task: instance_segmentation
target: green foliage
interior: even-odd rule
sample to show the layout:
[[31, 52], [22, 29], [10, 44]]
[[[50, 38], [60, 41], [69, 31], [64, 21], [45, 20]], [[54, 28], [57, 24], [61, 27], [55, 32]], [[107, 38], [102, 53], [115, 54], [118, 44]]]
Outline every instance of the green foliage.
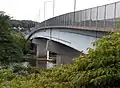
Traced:
[[[120, 33], [110, 33], [109, 35], [105, 36], [102, 38], [93, 43], [93, 45], [97, 48], [93, 49], [89, 49], [88, 54], [79, 56], [75, 61], [74, 64], [68, 65], [63, 65], [49, 69], [41, 69], [41, 70], [29, 67], [28, 68], [16, 66], [13, 70], [14, 71], [4, 70], [0, 70], [0, 88], [120, 88], [120, 82], [119, 84], [120, 78]], [[0, 12], [0, 62], [5, 63], [13, 61], [20, 61], [22, 56], [28, 52], [28, 50], [29, 42], [28, 42], [18, 33], [12, 30], [11, 29], [9, 24], [10, 18], [10, 17], [6, 15], [2, 12]], [[22, 76], [15, 74], [21, 70], [22, 70], [29, 72], [29, 76], [24, 75]], [[117, 27], [118, 29], [119, 27], [119, 23]]]
[[30, 45], [30, 44], [29, 40], [25, 39], [23, 35], [13, 30], [11, 30], [11, 33], [10, 31], [12, 38], [13, 36], [13, 39], [16, 45], [20, 48], [23, 53], [24, 54], [28, 53]]
[[39, 23], [34, 21], [28, 20], [11, 20], [11, 26], [14, 27], [18, 27], [16, 28], [21, 27], [26, 28], [30, 28], [35, 26], [35, 24], [39, 24]]
[[10, 28], [10, 17], [3, 12], [0, 12], [0, 62], [3, 64], [8, 64], [10, 62], [14, 62], [12, 61], [16, 62], [21, 60], [21, 58], [24, 54], [25, 53], [27, 52], [27, 48], [26, 50], [27, 45], [26, 40], [21, 35], [14, 31]]
[[[17, 70], [23, 69], [28, 71], [32, 73], [27, 77], [24, 74], [22, 77], [18, 76], [13, 77], [13, 79], [9, 80], [5, 78], [2, 79], [5, 79], [8, 81], [2, 81], [1, 85], [0, 83], [0, 88], [120, 88], [120, 83], [119, 85], [120, 77], [120, 33], [111, 33], [107, 36], [105, 36], [102, 38], [93, 43], [93, 45], [97, 48], [95, 49], [89, 49], [89, 51], [87, 55], [82, 55], [75, 60], [74, 64], [68, 65], [61, 65], [61, 66], [48, 69], [40, 69], [37, 74], [36, 71], [28, 70], [26, 69], [32, 69], [30, 68], [16, 68], [16, 70], [19, 69]], [[7, 84], [7, 85], [4, 84], [8, 83]], [[0, 78], [1, 80], [2, 78]]]
[[0, 70], [0, 88], [2, 88], [5, 84], [6, 83], [9, 81], [11, 81], [15, 76], [16, 78], [16, 76], [13, 72], [6, 69], [2, 69], [4, 70]]
[[13, 72], [16, 73], [22, 70], [25, 71], [26, 71], [30, 74], [35, 73], [40, 73], [40, 71], [41, 69], [33, 67], [29, 67], [31, 66], [27, 67], [21, 66], [18, 65], [13, 67]]
[[120, 81], [120, 34], [118, 33], [112, 33], [100, 39], [93, 44], [96, 46], [96, 50], [92, 49], [89, 50], [89, 54], [84, 56], [79, 57], [76, 61], [77, 64], [75, 64], [76, 68], [76, 70], [80, 71], [80, 74], [77, 74], [76, 77], [79, 80], [74, 80], [73, 82], [75, 86], [83, 88], [87, 88], [91, 86], [92, 86], [92, 88], [96, 87], [99, 88], [120, 88], [119, 79]]
[[120, 18], [118, 18], [117, 21], [116, 25], [115, 25], [118, 30], [120, 27]]

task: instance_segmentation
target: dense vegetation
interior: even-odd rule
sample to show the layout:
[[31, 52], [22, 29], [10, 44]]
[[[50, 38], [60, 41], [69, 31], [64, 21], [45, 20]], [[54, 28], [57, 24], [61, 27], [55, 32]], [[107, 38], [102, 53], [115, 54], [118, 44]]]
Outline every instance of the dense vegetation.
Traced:
[[[109, 35], [105, 36], [102, 38], [93, 43], [93, 45], [97, 48], [95, 49], [87, 49], [89, 50], [88, 54], [84, 55], [80, 55], [79, 57], [75, 59], [74, 63], [70, 65], [61, 65], [61, 66], [48, 69], [39, 69], [28, 67], [29, 68], [22, 67], [18, 67], [18, 66], [11, 70], [5, 69], [0, 70], [0, 88], [120, 88], [120, 39], [120, 33], [110, 33]], [[20, 59], [22, 55], [27, 52], [25, 44], [26, 45], [25, 41], [27, 41], [19, 34], [12, 30], [11, 29], [9, 22], [10, 21], [10, 17], [6, 15], [2, 12], [0, 12], [0, 61], [5, 64], [12, 61], [20, 61]]]
[[27, 50], [25, 47], [27, 46], [26, 42], [27, 42], [25, 38], [20, 34], [13, 30], [10, 25], [10, 17], [3, 12], [0, 12], [0, 60], [1, 64], [8, 64], [10, 62], [16, 62], [20, 61], [22, 57]]
[[25, 34], [31, 31], [32, 29], [30, 28], [32, 28], [39, 24], [39, 23], [34, 21], [28, 20], [10, 20], [10, 24], [12, 28], [17, 29], [15, 30], [20, 31]]
[[[120, 33], [112, 33], [100, 39], [93, 43], [93, 45], [97, 48], [95, 49], [89, 49], [89, 53], [86, 55], [78, 57], [75, 61], [74, 64], [68, 65], [63, 65], [49, 69], [43, 69], [35, 71], [32, 73], [31, 74], [29, 70], [29, 75], [27, 78], [24, 72], [24, 74], [22, 77], [18, 75], [15, 75], [14, 71], [2, 70], [0, 72], [0, 88], [120, 88], [120, 83], [119, 85], [120, 77]], [[24, 69], [22, 70], [26, 70], [28, 69]]]
[[39, 23], [34, 21], [28, 20], [11, 20], [11, 26], [14, 27], [18, 27], [16, 28], [20, 27], [27, 28], [35, 27], [36, 24], [40, 24]]

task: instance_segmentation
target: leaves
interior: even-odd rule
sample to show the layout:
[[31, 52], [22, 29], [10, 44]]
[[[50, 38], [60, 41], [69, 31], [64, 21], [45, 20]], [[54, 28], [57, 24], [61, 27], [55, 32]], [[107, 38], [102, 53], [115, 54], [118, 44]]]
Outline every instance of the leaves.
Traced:
[[[3, 88], [120, 88], [120, 44], [120, 33], [110, 33], [109, 35], [105, 36], [102, 38], [93, 43], [93, 44], [96, 48], [95, 49], [91, 49], [89, 48], [88, 54], [79, 56], [72, 65], [61, 65], [61, 66], [48, 69], [42, 69], [38, 71], [38, 73], [35, 72], [30, 69], [29, 74], [31, 70], [31, 73], [27, 78], [24, 74], [21, 78], [19, 75], [15, 75], [13, 78], [13, 79], [7, 79], [9, 74], [14, 74], [15, 73], [10, 73], [8, 70], [7, 75], [3, 72], [0, 76], [4, 76], [5, 77], [0, 77], [0, 87]], [[7, 60], [7, 59], [12, 57], [12, 58], [14, 57], [10, 55], [15, 55], [13, 54], [9, 55], [9, 53], [10, 52], [20, 55], [16, 49], [15, 48], [16, 46], [17, 48], [16, 44], [19, 45], [18, 50], [20, 49], [22, 53], [24, 50], [23, 45], [19, 42], [23, 42], [22, 38], [18, 35], [15, 34], [17, 33], [12, 33], [12, 35], [15, 36], [15, 40], [13, 36], [13, 38], [16, 42], [16, 43], [11, 42], [13, 41], [8, 40], [8, 37], [5, 38], [7, 39], [3, 39], [3, 37], [0, 38], [1, 41], [5, 41], [8, 43], [4, 43], [4, 45], [5, 47], [1, 47], [0, 45], [1, 51], [0, 56], [4, 56], [5, 55], [7, 56], [0, 60]], [[22, 68], [22, 70], [25, 70], [30, 68]], [[10, 44], [12, 43], [14, 46], [14, 49]], [[8, 45], [10, 46], [6, 49], [6, 48]], [[0, 33], [4, 33], [5, 32], [0, 32]], [[10, 78], [13, 76], [10, 75]], [[6, 52], [6, 51], [8, 52], [6, 55]], [[8, 49], [9, 49], [8, 51], [6, 50]]]
[[21, 35], [10, 28], [10, 17], [3, 12], [0, 12], [0, 62], [3, 64], [8, 64], [10, 62], [16, 62], [21, 61], [21, 56], [22, 58], [23, 54], [27, 52], [27, 46], [26, 39], [23, 37]]

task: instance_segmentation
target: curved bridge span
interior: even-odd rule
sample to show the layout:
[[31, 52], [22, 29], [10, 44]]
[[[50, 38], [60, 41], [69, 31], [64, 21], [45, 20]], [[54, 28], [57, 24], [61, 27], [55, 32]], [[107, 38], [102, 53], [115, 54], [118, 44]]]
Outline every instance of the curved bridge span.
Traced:
[[50, 27], [50, 28], [48, 27], [46, 28], [42, 28], [35, 31], [31, 33], [29, 37], [31, 38], [29, 39], [40, 38], [44, 38], [50, 40], [52, 40], [59, 43], [63, 44], [72, 48], [79, 51], [80, 52], [87, 53], [87, 50], [86, 49], [90, 47], [92, 48], [92, 44], [90, 44], [99, 38], [105, 35], [107, 32], [102, 31], [98, 31], [92, 30], [92, 31], [88, 29], [88, 30], [76, 28], [71, 27], [67, 28], [69, 27], [52, 27], [54, 28]]
[[36, 30], [32, 32], [31, 33], [29, 37], [29, 39], [31, 39], [33, 44], [37, 45], [37, 57], [40, 58], [46, 58], [51, 57], [49, 56], [51, 55], [46, 52], [49, 51], [49, 53], [53, 53], [57, 56], [55, 56], [57, 65], [63, 64], [67, 64], [72, 63], [72, 59], [78, 57], [79, 55], [84, 53], [85, 55], [87, 52], [87, 48], [94, 48], [91, 43], [103, 36], [106, 35], [107, 32], [101, 31], [89, 30], [74, 28], [70, 27], [72, 28], [60, 27], [52, 27], [54, 28], [50, 27], [46, 27], [48, 28], [43, 28]]
[[40, 23], [40, 25], [37, 25], [34, 30], [33, 29], [29, 35], [29, 40], [30, 38], [33, 44], [37, 45], [37, 57], [40, 58], [44, 58], [42, 57], [49, 58], [51, 57], [49, 56], [54, 54], [57, 57], [55, 57], [58, 64], [61, 64], [72, 63], [72, 59], [84, 53], [85, 55], [87, 52], [87, 48], [94, 48], [91, 43], [103, 36], [107, 34], [107, 32], [112, 31], [118, 31], [118, 29], [116, 29], [116, 26], [119, 21], [120, 13], [120, 2], [117, 2], [113, 3], [105, 5], [92, 8], [78, 11], [65, 14], [51, 18]]

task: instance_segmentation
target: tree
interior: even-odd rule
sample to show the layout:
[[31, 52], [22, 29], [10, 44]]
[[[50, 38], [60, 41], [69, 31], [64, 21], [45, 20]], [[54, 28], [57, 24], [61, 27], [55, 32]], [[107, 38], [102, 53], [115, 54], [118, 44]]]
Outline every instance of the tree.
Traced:
[[[80, 56], [76, 61], [75, 67], [76, 65], [76, 70], [80, 72], [75, 77], [73, 81], [75, 88], [107, 88], [120, 88], [120, 83], [119, 85], [120, 77], [120, 33], [110, 33], [109, 35], [102, 38], [96, 41], [94, 44], [96, 47], [96, 49], [89, 49], [89, 54], [84, 56]], [[76, 79], [78, 80], [75, 80]]]
[[[24, 41], [20, 41], [18, 40], [21, 40], [21, 36], [19, 35], [18, 34], [18, 33], [12, 31], [11, 27], [10, 26], [10, 18], [7, 14], [6, 16], [4, 12], [0, 12], [0, 62], [5, 63], [3, 64], [8, 64], [9, 62], [16, 61], [20, 61], [21, 57], [23, 56], [23, 52], [21, 48], [20, 43], [24, 43]], [[19, 44], [17, 43], [19, 42]], [[17, 37], [18, 36], [20, 37]]]

